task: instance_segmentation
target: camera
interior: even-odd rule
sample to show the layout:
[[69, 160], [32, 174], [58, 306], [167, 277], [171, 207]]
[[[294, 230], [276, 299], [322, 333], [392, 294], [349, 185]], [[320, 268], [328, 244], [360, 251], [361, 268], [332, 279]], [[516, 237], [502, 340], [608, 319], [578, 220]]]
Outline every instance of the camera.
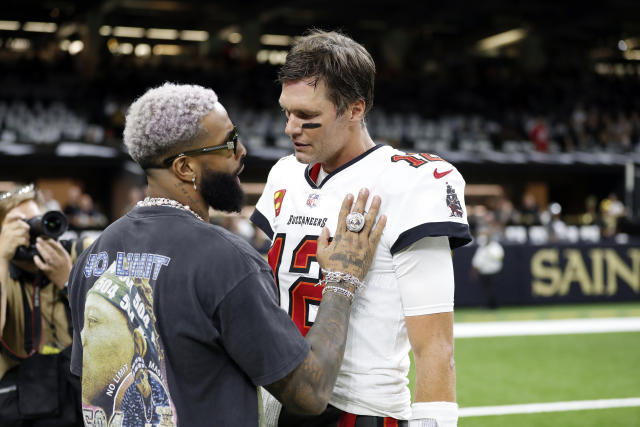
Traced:
[[[38, 254], [35, 244], [37, 236], [45, 236], [56, 240], [68, 229], [68, 221], [65, 215], [59, 211], [49, 211], [41, 215], [24, 221], [29, 225], [29, 230], [30, 238], [29, 247], [23, 246], [18, 247], [14, 256], [14, 260], [31, 260], [34, 256]], [[68, 252], [67, 245], [62, 244]]]

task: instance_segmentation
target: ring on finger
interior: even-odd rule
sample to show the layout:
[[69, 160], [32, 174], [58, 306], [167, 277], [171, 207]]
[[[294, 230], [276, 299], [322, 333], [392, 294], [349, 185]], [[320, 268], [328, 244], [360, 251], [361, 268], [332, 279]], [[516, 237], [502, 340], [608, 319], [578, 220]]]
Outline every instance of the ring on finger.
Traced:
[[358, 233], [363, 229], [365, 223], [365, 219], [364, 215], [358, 212], [353, 212], [348, 214], [346, 218], [346, 226], [348, 230], [353, 232]]

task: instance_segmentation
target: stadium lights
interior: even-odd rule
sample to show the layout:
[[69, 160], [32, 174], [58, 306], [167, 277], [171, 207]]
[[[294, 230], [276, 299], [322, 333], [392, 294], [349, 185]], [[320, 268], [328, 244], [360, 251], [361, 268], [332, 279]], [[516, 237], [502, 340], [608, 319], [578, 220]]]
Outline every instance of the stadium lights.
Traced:
[[52, 22], [25, 22], [22, 27], [23, 31], [30, 32], [37, 32], [52, 33], [57, 30], [57, 24]]
[[20, 22], [18, 21], [14, 21], [0, 20], [0, 30], [13, 31], [17, 31], [20, 27]]
[[271, 50], [263, 49], [258, 51], [256, 55], [256, 59], [258, 63], [264, 63], [268, 62], [272, 65], [284, 64], [286, 59], [287, 54], [288, 52], [284, 50]]
[[84, 48], [84, 43], [80, 40], [74, 40], [74, 41], [70, 43], [68, 47], [68, 51], [70, 55], [75, 55], [82, 51]]
[[209, 40], [209, 34], [207, 31], [189, 30], [184, 30], [180, 32], [180, 39], [186, 41], [198, 41], [203, 42]]
[[228, 35], [227, 40], [231, 43], [236, 44], [241, 42], [242, 40], [242, 36], [240, 33], [236, 32], [233, 32]]
[[623, 53], [624, 58], [628, 60], [640, 61], [640, 49], [635, 49], [633, 50], [628, 50]]
[[142, 43], [135, 46], [134, 52], [135, 56], [141, 57], [143, 56], [147, 56], [151, 54], [151, 48], [150, 44]]
[[118, 45], [118, 53], [126, 55], [128, 55], [132, 54], [134, 49], [132, 44], [130, 43], [122, 43]]
[[113, 28], [112, 34], [117, 37], [138, 38], [143, 38], [145, 32], [144, 28], [136, 27], [131, 27], [117, 26]]
[[260, 41], [263, 45], [282, 46], [287, 46], [291, 45], [292, 41], [293, 40], [291, 36], [284, 35], [268, 34], [264, 34], [260, 37]]
[[628, 48], [628, 46], [625, 40], [619, 40], [618, 45], [618, 49], [621, 51], [626, 51]]
[[158, 44], [153, 47], [152, 51], [153, 55], [158, 55], [174, 56], [179, 55], [183, 52], [181, 46], [173, 44]]
[[6, 46], [12, 50], [17, 51], [24, 51], [28, 50], [31, 46], [31, 44], [30, 40], [23, 38], [15, 38], [11, 39], [7, 39]]
[[146, 32], [146, 37], [151, 39], [174, 40], [178, 39], [178, 31], [174, 29], [149, 28]]
[[480, 40], [477, 45], [479, 50], [484, 51], [490, 51], [501, 47], [510, 44], [517, 42], [521, 40], [527, 35], [527, 31], [521, 28], [511, 30], [488, 37]]

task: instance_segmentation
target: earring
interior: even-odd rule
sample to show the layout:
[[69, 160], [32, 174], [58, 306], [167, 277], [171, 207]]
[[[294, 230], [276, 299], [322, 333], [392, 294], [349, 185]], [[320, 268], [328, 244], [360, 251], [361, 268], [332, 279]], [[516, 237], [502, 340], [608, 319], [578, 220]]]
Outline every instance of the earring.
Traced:
[[196, 178], [194, 175], [192, 178], [192, 181], [194, 190], [197, 190], [196, 183], [195, 184]]

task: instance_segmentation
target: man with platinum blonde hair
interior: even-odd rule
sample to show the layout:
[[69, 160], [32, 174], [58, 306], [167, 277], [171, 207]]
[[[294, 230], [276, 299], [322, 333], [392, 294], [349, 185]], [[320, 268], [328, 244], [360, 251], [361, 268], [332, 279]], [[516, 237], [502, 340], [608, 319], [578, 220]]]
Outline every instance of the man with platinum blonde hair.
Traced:
[[244, 239], [209, 223], [209, 208], [237, 212], [242, 206], [243, 195], [239, 179], [246, 151], [228, 114], [213, 91], [196, 85], [167, 84], [147, 91], [129, 107], [123, 139], [133, 159], [144, 169], [148, 182], [147, 198], [107, 228], [81, 257], [72, 271], [69, 285], [74, 331], [71, 371], [82, 376], [83, 412], [86, 426], [133, 424], [155, 426], [256, 426], [259, 422], [259, 386], [264, 386], [293, 412], [316, 414], [324, 411], [342, 359], [348, 326], [348, 318], [355, 288], [365, 276], [386, 220], [383, 215], [374, 226], [381, 200], [376, 195], [371, 202], [362, 234], [347, 232], [346, 218], [351, 209], [363, 214], [369, 192], [346, 196], [340, 208], [340, 221], [330, 246], [328, 228], [319, 239], [317, 258], [323, 267], [336, 271], [338, 276], [325, 287], [326, 297], [318, 311], [316, 323], [306, 338], [300, 336], [289, 318], [277, 305], [273, 275], [267, 263]]
[[[375, 66], [373, 59], [362, 45], [339, 33], [315, 30], [296, 40], [278, 74], [282, 87], [279, 103], [286, 117], [285, 133], [291, 138], [294, 154], [280, 159], [270, 172], [265, 189], [251, 218], [273, 241], [269, 259], [279, 286], [281, 307], [288, 312], [304, 336], [317, 319], [314, 308], [323, 298], [315, 285], [326, 273], [314, 261], [316, 239], [325, 223], [331, 228], [336, 221], [335, 212], [345, 194], [365, 186], [384, 200], [381, 210], [389, 219], [366, 280], [367, 286], [359, 292], [350, 316], [350, 326], [344, 358], [328, 409], [320, 418], [295, 416], [284, 408], [278, 415], [278, 408], [268, 396], [265, 405], [279, 426], [392, 426], [449, 427], [457, 425], [453, 330], [454, 282], [451, 250], [470, 241], [463, 196], [465, 181], [454, 166], [437, 156], [426, 153], [406, 153], [385, 145], [376, 145], [368, 133], [364, 118], [373, 105]], [[416, 382], [413, 405], [408, 387], [409, 350], [413, 351], [416, 368]], [[351, 227], [356, 233], [360, 226], [358, 217], [354, 215]]]

